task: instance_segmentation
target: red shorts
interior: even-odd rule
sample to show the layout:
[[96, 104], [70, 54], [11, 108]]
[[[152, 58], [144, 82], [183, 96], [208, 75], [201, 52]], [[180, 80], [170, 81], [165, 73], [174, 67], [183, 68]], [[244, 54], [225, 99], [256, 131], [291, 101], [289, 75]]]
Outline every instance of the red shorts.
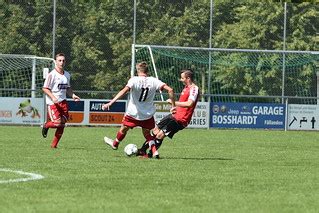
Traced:
[[68, 106], [66, 99], [61, 102], [50, 105], [48, 105], [48, 114], [50, 118], [51, 121], [64, 120], [62, 119], [63, 117], [66, 122], [69, 119]]
[[154, 117], [149, 118], [151, 119], [145, 120], [137, 120], [131, 117], [126, 115], [126, 117], [125, 115], [122, 121], [122, 124], [131, 128], [133, 128], [137, 126], [139, 126], [146, 129], [153, 129], [155, 126], [155, 122]]

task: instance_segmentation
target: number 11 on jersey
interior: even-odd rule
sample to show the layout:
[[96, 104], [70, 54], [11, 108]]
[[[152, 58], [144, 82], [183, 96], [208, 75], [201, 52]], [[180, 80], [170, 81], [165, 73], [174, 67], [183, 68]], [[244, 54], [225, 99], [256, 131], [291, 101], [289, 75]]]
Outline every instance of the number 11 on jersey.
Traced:
[[149, 88], [142, 88], [142, 90], [139, 98], [139, 102], [144, 102], [146, 99], [148, 94]]

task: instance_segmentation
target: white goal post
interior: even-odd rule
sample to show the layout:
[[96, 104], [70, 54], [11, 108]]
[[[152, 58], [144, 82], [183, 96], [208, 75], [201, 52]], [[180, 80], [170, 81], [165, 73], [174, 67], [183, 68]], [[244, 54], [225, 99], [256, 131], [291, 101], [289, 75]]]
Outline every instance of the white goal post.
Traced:
[[32, 55], [1, 54], [0, 55], [0, 97], [42, 97], [40, 90], [43, 85], [43, 81], [45, 73], [54, 68], [55, 62], [53, 58], [40, 57]]
[[[246, 101], [247, 98], [265, 101], [284, 102], [285, 97], [294, 97], [307, 98], [296, 102], [313, 104], [317, 102], [315, 99], [310, 100], [306, 100], [308, 97], [315, 98], [319, 95], [319, 69], [319, 51], [291, 51], [273, 50], [239, 49], [211, 48], [191, 47], [134, 44], [132, 47], [132, 61], [135, 63], [142, 61], [146, 61], [150, 66], [150, 74], [169, 84], [176, 91], [182, 91], [183, 86], [179, 81], [179, 71], [182, 69], [193, 69], [195, 82], [201, 89], [202, 98], [209, 101]], [[135, 74], [133, 69], [131, 75]]]

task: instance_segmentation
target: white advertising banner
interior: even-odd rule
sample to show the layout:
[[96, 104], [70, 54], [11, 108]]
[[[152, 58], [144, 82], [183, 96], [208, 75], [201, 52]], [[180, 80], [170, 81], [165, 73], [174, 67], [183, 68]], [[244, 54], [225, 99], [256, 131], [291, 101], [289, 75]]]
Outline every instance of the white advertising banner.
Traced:
[[[112, 105], [109, 111], [104, 111], [101, 107], [103, 103], [108, 101], [87, 99], [79, 102], [75, 102], [72, 100], [68, 100], [70, 118], [66, 125], [92, 125], [97, 126], [101, 125], [106, 126], [120, 126], [126, 109], [126, 101], [119, 101]], [[0, 97], [0, 124], [22, 124], [41, 125], [44, 120], [43, 116], [44, 112], [44, 102], [43, 98], [14, 98]], [[209, 103], [203, 102], [198, 102], [190, 123], [188, 127], [193, 128], [208, 128], [209, 124]], [[157, 110], [154, 117], [158, 123], [162, 118], [168, 114], [171, 107], [171, 105], [166, 102], [155, 102], [156, 110]]]
[[287, 129], [290, 130], [319, 130], [319, 106], [315, 105], [307, 105], [293, 104], [289, 104], [288, 107], [288, 116]]
[[43, 121], [43, 99], [41, 98], [13, 98], [1, 97], [0, 100], [0, 124], [41, 124]]
[[[205, 102], [198, 102], [196, 107], [192, 118], [189, 125], [187, 126], [190, 128], [208, 128], [209, 122], [209, 103]], [[156, 123], [158, 122], [164, 117], [169, 114], [169, 111], [171, 107], [171, 105], [166, 102], [156, 102], [155, 104], [156, 108], [155, 119]]]

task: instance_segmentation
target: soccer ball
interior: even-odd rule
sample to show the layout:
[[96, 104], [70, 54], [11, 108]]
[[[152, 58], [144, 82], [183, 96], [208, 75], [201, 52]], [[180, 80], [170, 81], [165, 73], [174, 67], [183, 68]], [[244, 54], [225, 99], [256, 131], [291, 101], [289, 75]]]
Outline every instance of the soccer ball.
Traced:
[[137, 146], [134, 144], [129, 144], [125, 146], [124, 151], [125, 154], [130, 157], [131, 156], [136, 154], [138, 150]]

